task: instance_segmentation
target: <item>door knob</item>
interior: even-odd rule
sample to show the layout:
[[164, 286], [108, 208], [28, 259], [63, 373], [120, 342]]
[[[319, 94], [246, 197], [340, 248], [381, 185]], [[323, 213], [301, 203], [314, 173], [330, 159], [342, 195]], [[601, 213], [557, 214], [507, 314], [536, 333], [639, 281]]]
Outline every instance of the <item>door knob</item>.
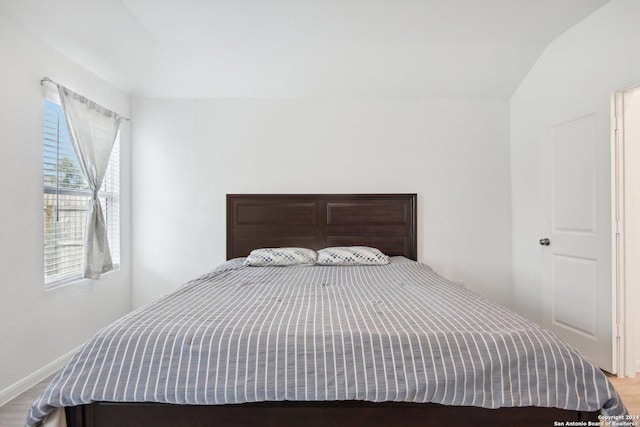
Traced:
[[539, 244], [543, 246], [549, 246], [550, 244], [550, 240], [548, 238], [544, 238], [539, 240]]

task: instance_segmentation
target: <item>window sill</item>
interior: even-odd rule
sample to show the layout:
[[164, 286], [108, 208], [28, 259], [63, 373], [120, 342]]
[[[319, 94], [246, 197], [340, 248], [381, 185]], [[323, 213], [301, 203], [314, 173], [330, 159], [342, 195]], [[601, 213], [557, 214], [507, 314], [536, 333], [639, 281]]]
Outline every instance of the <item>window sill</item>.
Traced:
[[120, 270], [120, 264], [115, 264], [113, 270], [103, 273], [100, 279], [88, 279], [84, 278], [79, 275], [74, 276], [63, 279], [53, 282], [44, 284], [44, 288], [45, 292], [51, 291], [72, 285], [81, 285], [85, 283], [94, 283], [107, 278]]

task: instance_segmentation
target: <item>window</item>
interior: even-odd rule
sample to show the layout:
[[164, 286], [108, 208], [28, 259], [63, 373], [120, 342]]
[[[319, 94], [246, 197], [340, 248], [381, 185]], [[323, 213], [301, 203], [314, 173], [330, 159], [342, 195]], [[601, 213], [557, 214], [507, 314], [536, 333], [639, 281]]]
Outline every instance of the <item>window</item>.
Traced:
[[[49, 89], [44, 104], [43, 163], [44, 189], [44, 275], [46, 288], [53, 288], [81, 278], [83, 245], [88, 201], [91, 194], [82, 174], [71, 143], [64, 114], [57, 93]], [[120, 259], [119, 226], [119, 138], [116, 138], [103, 184], [99, 195], [106, 223], [108, 239], [114, 266], [118, 267]]]

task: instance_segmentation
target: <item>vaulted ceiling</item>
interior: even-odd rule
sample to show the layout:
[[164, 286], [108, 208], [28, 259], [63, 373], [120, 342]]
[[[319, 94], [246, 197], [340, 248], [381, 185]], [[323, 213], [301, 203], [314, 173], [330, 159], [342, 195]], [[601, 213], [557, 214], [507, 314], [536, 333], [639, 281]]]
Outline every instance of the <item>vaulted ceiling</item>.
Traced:
[[555, 38], [605, 4], [609, 0], [46, 0], [0, 0], [0, 13], [22, 26], [74, 61], [125, 91], [141, 96], [183, 98], [371, 97], [454, 97], [509, 98], [545, 48]]

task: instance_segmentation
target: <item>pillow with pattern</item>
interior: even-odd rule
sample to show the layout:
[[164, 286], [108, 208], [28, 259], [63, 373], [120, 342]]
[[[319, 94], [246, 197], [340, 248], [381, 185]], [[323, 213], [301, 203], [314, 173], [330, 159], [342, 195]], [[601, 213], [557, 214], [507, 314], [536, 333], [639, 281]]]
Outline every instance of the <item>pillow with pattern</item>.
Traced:
[[305, 248], [287, 247], [283, 248], [263, 248], [253, 250], [243, 263], [248, 266], [281, 266], [304, 265], [313, 265], [318, 257], [317, 253], [313, 250]]
[[361, 246], [352, 246], [350, 247], [330, 247], [318, 251], [318, 258], [315, 264], [322, 265], [384, 265], [389, 263], [389, 257], [376, 248]]

